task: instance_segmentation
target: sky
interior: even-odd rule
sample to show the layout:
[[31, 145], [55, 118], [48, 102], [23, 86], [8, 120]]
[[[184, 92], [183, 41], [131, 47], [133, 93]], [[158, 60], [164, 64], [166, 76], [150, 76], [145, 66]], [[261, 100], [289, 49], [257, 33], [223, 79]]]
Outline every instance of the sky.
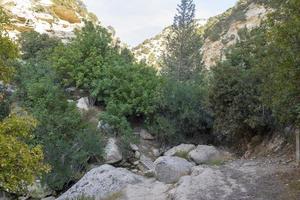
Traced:
[[[118, 37], [124, 42], [133, 47], [139, 44], [145, 40], [154, 36], [162, 31], [166, 27], [172, 24], [174, 16], [176, 12], [176, 8], [180, 0], [84, 0], [84, 1], [88, 8], [88, 10], [96, 14], [103, 25], [108, 26], [112, 26], [116, 31]], [[212, 17], [225, 11], [236, 4], [237, 0], [195, 0], [196, 8], [196, 18], [200, 19]]]

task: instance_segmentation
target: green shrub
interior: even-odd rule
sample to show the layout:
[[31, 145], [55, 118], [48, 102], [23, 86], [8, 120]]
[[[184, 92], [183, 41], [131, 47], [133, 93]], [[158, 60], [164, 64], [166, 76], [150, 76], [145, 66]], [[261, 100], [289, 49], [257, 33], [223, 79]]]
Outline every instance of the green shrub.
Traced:
[[19, 99], [24, 106], [33, 113], [34, 117], [39, 121], [38, 125], [34, 133], [34, 139], [35, 143], [43, 145], [46, 162], [52, 166], [51, 171], [44, 177], [49, 186], [53, 189], [57, 190], [61, 190], [72, 181], [79, 179], [87, 167], [90, 158], [96, 157], [100, 158], [102, 150], [102, 140], [99, 133], [95, 130], [91, 128], [83, 121], [79, 112], [74, 104], [68, 103], [62, 89], [56, 80], [56, 75], [46, 62], [32, 62], [28, 60], [26, 64], [22, 65], [19, 69], [19, 88], [18, 95]]
[[161, 92], [157, 99], [157, 107], [156, 112], [153, 117], [149, 119], [149, 125], [152, 132], [156, 133], [160, 140], [160, 141], [171, 142], [177, 142], [185, 138], [189, 138], [194, 136], [198, 134], [203, 134], [208, 132], [212, 125], [212, 119], [209, 112], [206, 108], [206, 90], [204, 86], [199, 83], [193, 82], [181, 82], [173, 80], [167, 80], [163, 85]]

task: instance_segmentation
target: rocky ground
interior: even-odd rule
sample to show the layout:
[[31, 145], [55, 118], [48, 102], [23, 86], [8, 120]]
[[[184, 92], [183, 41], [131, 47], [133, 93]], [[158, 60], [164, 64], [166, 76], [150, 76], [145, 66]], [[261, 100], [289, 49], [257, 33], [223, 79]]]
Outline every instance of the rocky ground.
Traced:
[[104, 165], [96, 168], [91, 171], [69, 190], [57, 200], [74, 199], [80, 196], [92, 196], [99, 200], [202, 200], [214, 200], [218, 199], [227, 200], [300, 200], [300, 173], [294, 162], [285, 158], [273, 158], [239, 159], [222, 162], [211, 162], [207, 164], [196, 165], [190, 158], [186, 160], [173, 155], [160, 157], [154, 162], [154, 177], [150, 178], [136, 174], [124, 168], [116, 168], [110, 165]]

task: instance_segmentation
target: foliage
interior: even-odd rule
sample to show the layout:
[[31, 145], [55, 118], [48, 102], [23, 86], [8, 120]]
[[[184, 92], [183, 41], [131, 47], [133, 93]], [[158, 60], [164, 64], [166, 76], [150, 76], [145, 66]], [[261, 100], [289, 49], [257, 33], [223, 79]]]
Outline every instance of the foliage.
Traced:
[[89, 22], [87, 22], [85, 27], [81, 31], [77, 32], [77, 37], [69, 44], [56, 48], [51, 60], [52, 60], [55, 69], [63, 80], [66, 86], [73, 85], [85, 90], [93, 97], [106, 106], [106, 111], [101, 117], [102, 120], [111, 125], [120, 136], [127, 138], [130, 136], [132, 131], [129, 122], [129, 117], [143, 117], [152, 113], [154, 109], [153, 100], [155, 96], [156, 89], [160, 82], [155, 70], [144, 65], [135, 63], [133, 56], [129, 50], [125, 48], [120, 48], [113, 40], [110, 33], [104, 27], [96, 26]]
[[52, 189], [61, 190], [71, 182], [80, 178], [81, 175], [87, 168], [88, 163], [91, 158], [100, 158], [102, 151], [102, 140], [99, 133], [84, 122], [81, 115], [74, 104], [68, 102], [63, 91], [59, 77], [51, 65], [50, 58], [51, 60], [54, 49], [58, 48], [63, 44], [57, 39], [35, 33], [23, 34], [21, 40], [22, 48], [26, 54], [26, 63], [23, 63], [18, 69], [18, 77], [17, 75], [18, 89], [17, 96], [19, 100], [27, 109], [31, 111], [34, 116], [39, 122], [39, 124], [34, 132], [34, 144], [42, 144], [45, 155], [45, 159], [53, 168], [44, 178], [47, 183]]
[[45, 172], [49, 169], [47, 165], [43, 164], [43, 154], [42, 149], [40, 145], [31, 146], [26, 143], [31, 140], [32, 136], [32, 132], [36, 126], [37, 122], [32, 117], [26, 116], [22, 116], [12, 115], [0, 122], [0, 188], [7, 190], [11, 192], [19, 192], [24, 189], [25, 186], [31, 184], [35, 180], [36, 176], [38, 176]]
[[85, 90], [91, 93], [94, 93], [95, 81], [97, 81], [101, 75], [104, 67], [111, 66], [114, 62], [118, 62], [117, 56], [118, 54], [118, 49], [113, 45], [112, 40], [111, 34], [103, 27], [94, 25], [90, 22], [86, 22], [86, 26], [76, 33], [76, 37], [68, 44], [62, 45], [57, 48], [52, 56], [52, 62], [53, 66], [62, 80], [66, 86], [73, 85], [77, 87]]
[[153, 132], [158, 134], [157, 137], [163, 142], [178, 142], [185, 138], [194, 136], [197, 134], [206, 133], [211, 127], [212, 123], [212, 119], [206, 106], [206, 88], [204, 84], [197, 82], [190, 81], [188, 82], [181, 82], [171, 79], [166, 81], [163, 85], [160, 93], [157, 99], [157, 107], [156, 112], [153, 117], [149, 121], [150, 127]]
[[214, 124], [214, 131], [218, 133], [221, 136], [226, 136], [226, 138], [232, 142], [235, 139], [246, 137], [254, 133], [262, 133], [269, 124], [270, 122], [270, 112], [260, 99], [262, 95], [261, 90], [262, 77], [257, 69], [261, 64], [262, 59], [267, 56], [265, 48], [266, 41], [264, 39], [264, 33], [259, 28], [250, 33], [246, 30], [240, 33], [240, 41], [230, 49], [227, 51], [226, 60], [221, 62], [212, 69], [212, 76], [210, 92], [210, 101], [214, 114], [215, 121]]
[[295, 124], [299, 127], [300, 111], [300, 103], [299, 99], [300, 93], [299, 87], [300, 81], [300, 69], [299, 71], [300, 59], [299, 55], [300, 53], [299, 45], [300, 41], [300, 17], [299, 15], [300, 1], [296, 0], [287, 1], [277, 0], [272, 0], [273, 4], [282, 5], [278, 6], [278, 10], [269, 16], [268, 23], [269, 28], [267, 31], [267, 40], [270, 45], [268, 50], [269, 58], [267, 64], [263, 66], [261, 71], [268, 77], [264, 80], [264, 100], [272, 109], [274, 113], [283, 124]]
[[178, 14], [175, 15], [173, 25], [169, 34], [167, 37], [166, 52], [164, 55], [164, 64], [163, 73], [178, 80], [184, 81], [190, 79], [202, 69], [202, 58], [201, 53], [202, 39], [197, 30], [197, 24], [195, 20], [195, 5], [192, 0], [182, 0], [180, 5], [178, 5]]
[[43, 58], [46, 59], [45, 57], [49, 56], [52, 52], [54, 48], [61, 44], [61, 42], [58, 38], [52, 37], [50, 37], [46, 34], [40, 34], [36, 32], [32, 31], [34, 32], [28, 32], [22, 33], [19, 39], [19, 42], [21, 46], [22, 56], [22, 58], [26, 60], [27, 59], [31, 58], [38, 57], [38, 56]]

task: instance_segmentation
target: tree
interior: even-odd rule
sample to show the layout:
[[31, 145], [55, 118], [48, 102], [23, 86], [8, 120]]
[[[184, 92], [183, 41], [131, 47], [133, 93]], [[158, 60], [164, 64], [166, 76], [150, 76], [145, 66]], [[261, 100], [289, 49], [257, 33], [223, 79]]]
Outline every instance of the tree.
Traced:
[[182, 81], [191, 79], [197, 73], [202, 70], [202, 59], [201, 52], [202, 40], [201, 36], [197, 33], [197, 24], [195, 18], [195, 5], [192, 0], [181, 0], [181, 4], [177, 8], [178, 13], [174, 16], [174, 22], [172, 26], [169, 34], [167, 37], [166, 53], [164, 55], [164, 68], [162, 72], [175, 79]]

